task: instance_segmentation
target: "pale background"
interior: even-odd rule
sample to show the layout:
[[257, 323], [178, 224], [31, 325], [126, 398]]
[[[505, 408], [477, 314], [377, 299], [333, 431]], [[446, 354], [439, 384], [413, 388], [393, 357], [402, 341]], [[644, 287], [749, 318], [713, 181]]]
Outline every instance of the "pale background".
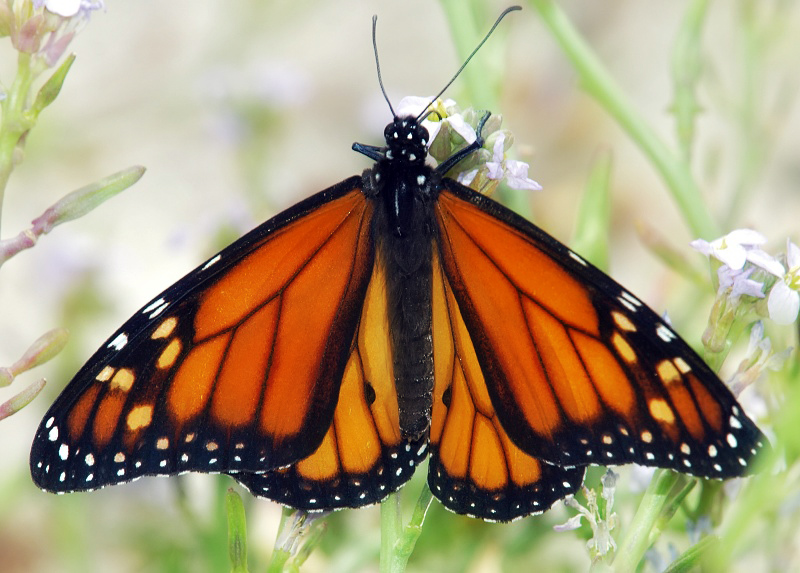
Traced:
[[[17, 233], [64, 193], [134, 163], [148, 167], [140, 183], [84, 218], [56, 229], [36, 247], [4, 265], [0, 281], [0, 364], [10, 365], [44, 330], [60, 325], [76, 334], [60, 359], [20, 378], [11, 389], [0, 389], [0, 402], [43, 375], [50, 381], [46, 390], [28, 409], [0, 424], [0, 552], [8, 571], [70, 570], [60, 556], [65, 538], [53, 539], [53, 505], [77, 503], [98, 539], [83, 539], [97, 557], [97, 570], [142, 570], [136, 556], [116, 553], [113, 537], [130, 511], [130, 501], [142, 505], [134, 513], [174, 515], [168, 480], [148, 479], [98, 493], [84, 503], [39, 493], [28, 477], [27, 457], [34, 430], [45, 409], [83, 360], [123, 321], [149, 299], [222, 246], [213, 239], [221, 226], [230, 225], [242, 232], [307, 195], [363, 170], [369, 163], [349, 148], [353, 141], [379, 145], [389, 114], [378, 90], [370, 38], [370, 17], [378, 13], [378, 37], [384, 81], [395, 104], [404, 95], [429, 95], [437, 91], [459, 66], [439, 4], [428, 1], [233, 1], [229, 0], [108, 2], [71, 45], [78, 56], [60, 97], [42, 116], [28, 143], [25, 161], [11, 178], [3, 213], [3, 238]], [[570, 238], [587, 171], [598, 150], [612, 150], [614, 208], [611, 274], [654, 307], [684, 319], [678, 329], [697, 343], [705, 317], [682, 318], [676, 294], [687, 286], [649, 253], [635, 234], [637, 221], [656, 229], [678, 248], [684, 248], [692, 238], [655, 172], [609, 117], [575, 85], [575, 74], [531, 9], [527, 7], [503, 23], [496, 48], [487, 50], [491, 65], [507, 65], [499, 109], [516, 138], [515, 156], [531, 163], [531, 174], [545, 189], [530, 196], [537, 223], [563, 242]], [[570, 1], [562, 4], [636, 105], [666, 140], [674, 142], [669, 69], [670, 49], [687, 3], [620, 0], [597, 3]], [[695, 173], [715, 211], [736, 164], [735, 127], [723, 107], [740, 80], [733, 2], [713, 2], [704, 44], [715, 81], [704, 84], [700, 97], [710, 111], [700, 118]], [[788, 234], [798, 239], [799, 118], [796, 108], [775, 128], [774, 151], [737, 226], [752, 226], [769, 235], [772, 251], [781, 250]], [[276, 505], [261, 501], [250, 514], [253, 551], [268, 553], [280, 513]], [[99, 308], [88, 315], [63, 311], [63, 297], [88, 281], [100, 292]], [[775, 74], [799, 77], [791, 43], [782, 42], [774, 58]], [[378, 509], [354, 512], [352, 528], [377, 529]], [[10, 83], [13, 67], [9, 41], [2, 40], [0, 79]], [[583, 542], [565, 534], [560, 541], [580, 569]], [[260, 116], [260, 135], [248, 137], [248, 125], [236, 118]], [[491, 550], [471, 570], [493, 570]], [[488, 12], [492, 20], [508, 3], [492, 0]], [[320, 557], [314, 555], [308, 570], [327, 570]], [[206, 477], [189, 482], [200, 491], [208, 488]], [[799, 32], [796, 9], [786, 26]], [[757, 90], [769, 97], [772, 84]], [[447, 95], [458, 98], [458, 82]], [[685, 252], [701, 268], [701, 257]]]

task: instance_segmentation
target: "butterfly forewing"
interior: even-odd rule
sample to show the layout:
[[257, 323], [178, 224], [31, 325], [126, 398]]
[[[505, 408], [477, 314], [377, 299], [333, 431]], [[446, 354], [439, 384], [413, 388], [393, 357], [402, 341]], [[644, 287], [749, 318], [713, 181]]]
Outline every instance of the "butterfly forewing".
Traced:
[[382, 264], [383, 256], [377, 256], [369, 285], [365, 296], [358, 328], [351, 345], [351, 351], [343, 377], [333, 421], [318, 449], [310, 456], [286, 468], [262, 474], [242, 473], [233, 476], [255, 494], [296, 508], [310, 510], [362, 506], [378, 502], [409, 480], [416, 466], [427, 454], [427, 436], [412, 440], [404, 438], [400, 425], [397, 395], [394, 382], [393, 352], [387, 325], [388, 320], [385, 271]]
[[740, 408], [731, 393], [710, 369], [654, 312], [600, 271], [520, 217], [487, 198], [454, 182], [446, 181], [447, 189], [440, 194], [437, 209], [442, 267], [475, 348], [476, 359], [500, 423], [515, 444], [528, 454], [562, 466], [635, 463], [665, 467], [705, 477], [731, 477], [747, 473], [750, 459], [767, 441]]
[[123, 326], [80, 371], [50, 409], [36, 435], [31, 456], [31, 472], [38, 486], [51, 491], [87, 490], [149, 474], [168, 474], [184, 471], [265, 471], [295, 462], [315, 452], [329, 429], [374, 260], [370, 228], [372, 208], [359, 189], [360, 178], [352, 178], [302, 203], [257, 228], [157, 297]]

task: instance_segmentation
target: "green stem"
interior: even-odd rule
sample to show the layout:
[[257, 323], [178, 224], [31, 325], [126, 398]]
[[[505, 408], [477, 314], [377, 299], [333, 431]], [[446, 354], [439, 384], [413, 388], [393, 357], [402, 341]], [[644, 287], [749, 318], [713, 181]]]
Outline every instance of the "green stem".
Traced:
[[0, 125], [0, 229], [2, 224], [2, 209], [5, 190], [12, 171], [18, 161], [17, 150], [21, 139], [31, 127], [32, 123], [25, 113], [32, 84], [35, 78], [32, 68], [32, 55], [20, 51], [18, 58], [18, 64], [16, 76], [5, 98], [0, 105], [2, 112], [2, 121]]
[[[486, 32], [486, 24], [480, 16], [483, 7], [473, 0], [468, 7], [462, 0], [439, 0], [450, 26], [450, 30], [455, 48], [461, 63], [470, 54]], [[496, 109], [496, 81], [492, 81], [497, 75], [488, 74], [487, 66], [473, 65], [467, 67], [462, 71], [461, 77], [465, 86], [466, 100], [471, 102], [475, 107], [485, 109]], [[481, 50], [482, 56], [493, 49], [488, 42]]]
[[580, 206], [573, 236], [569, 246], [600, 269], [607, 271], [609, 267], [609, 240], [611, 224], [611, 204], [610, 189], [612, 166], [611, 152], [602, 149], [596, 156], [590, 169]]
[[696, 571], [704, 557], [719, 544], [719, 538], [715, 536], [706, 536], [687, 550], [672, 563], [669, 566], [663, 573], [688, 573], [692, 571]]
[[634, 572], [646, 551], [653, 542], [652, 533], [670, 499], [670, 493], [678, 482], [681, 476], [677, 473], [665, 470], [657, 470], [642, 500], [632, 521], [626, 529], [626, 536], [621, 542], [615, 554], [614, 570], [621, 573]]
[[404, 569], [404, 565], [398, 566], [395, 551], [396, 546], [402, 532], [402, 527], [400, 509], [400, 497], [398, 493], [388, 495], [390, 496], [380, 504], [381, 524], [380, 573], [401, 573]]
[[[502, 80], [505, 45], [499, 39], [492, 37], [475, 56], [482, 62], [492, 62], [497, 65], [474, 63], [465, 67], [461, 74], [463, 86], [464, 101], [468, 101], [476, 109], [499, 110], [498, 95]], [[481, 0], [472, 0], [465, 5], [464, 0], [439, 0], [449, 24], [453, 42], [460, 60], [464, 61], [483, 37], [492, 21], [498, 14], [487, 15], [485, 2]], [[528, 193], [503, 186], [499, 191], [497, 198], [505, 205], [525, 217], [532, 218], [532, 212]], [[494, 31], [493, 36], [502, 35], [502, 26]]]
[[403, 570], [405, 570], [406, 565], [422, 532], [423, 524], [428, 510], [432, 501], [433, 497], [427, 482], [425, 481], [410, 521], [403, 530], [402, 535], [395, 548], [396, 560], [402, 563]]
[[672, 71], [674, 95], [672, 110], [676, 120], [676, 135], [683, 159], [688, 166], [691, 162], [696, 117], [701, 110], [696, 93], [702, 70], [702, 32], [710, 0], [692, 0], [685, 14], [675, 42], [672, 58]]
[[660, 174], [679, 208], [693, 235], [697, 237], [718, 237], [718, 228], [702, 200], [700, 192], [686, 164], [674, 153], [665, 144], [634, 108], [625, 94], [569, 20], [554, 0], [529, 0], [530, 4], [535, 8], [573, 65], [585, 90], [600, 103], [638, 145]]
[[400, 493], [391, 494], [381, 505], [381, 544], [380, 573], [403, 573], [406, 569], [408, 561], [421, 534], [424, 521], [433, 497], [426, 481], [421, 491], [409, 523], [404, 528], [400, 508]]

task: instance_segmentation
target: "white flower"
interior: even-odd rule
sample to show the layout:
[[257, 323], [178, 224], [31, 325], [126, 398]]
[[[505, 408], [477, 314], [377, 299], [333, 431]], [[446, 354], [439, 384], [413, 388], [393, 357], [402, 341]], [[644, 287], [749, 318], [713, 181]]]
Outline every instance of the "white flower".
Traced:
[[[396, 111], [397, 117], [411, 116], [416, 117], [423, 113], [429, 106], [432, 111], [420, 124], [427, 129], [429, 134], [429, 144], [435, 140], [442, 127], [446, 124], [457, 133], [469, 144], [475, 141], [476, 137], [475, 129], [465, 121], [463, 115], [459, 113], [455, 101], [451, 99], [442, 100], [438, 99], [433, 101], [431, 97], [405, 96], [398, 104]], [[427, 119], [434, 116], [435, 120]]]
[[541, 185], [528, 177], [529, 164], [518, 161], [505, 159], [505, 142], [506, 138], [505, 133], [500, 132], [493, 146], [493, 155], [491, 161], [487, 162], [486, 166], [488, 170], [488, 179], [501, 180], [505, 178], [507, 184], [510, 188], [520, 190], [542, 190]]
[[[528, 177], [529, 166], [524, 162], [505, 159], [505, 153], [513, 143], [513, 137], [509, 131], [499, 129], [503, 118], [498, 115], [492, 115], [486, 119], [481, 134], [485, 141], [484, 147], [467, 157], [447, 174], [460, 183], [488, 195], [504, 180], [511, 189], [541, 190], [541, 185]], [[453, 99], [431, 101], [430, 97], [409, 96], [402, 99], [397, 106], [395, 112], [398, 117], [418, 117], [427, 110], [427, 114], [420, 124], [429, 132], [429, 157], [441, 163], [465, 146], [474, 142], [477, 137], [476, 129], [487, 113], [469, 109], [462, 111]]]
[[763, 268], [778, 277], [769, 294], [768, 303], [768, 310], [770, 318], [778, 324], [791, 324], [796, 320], [800, 309], [800, 248], [787, 239], [786, 262], [788, 270], [776, 260], [772, 268]]
[[559, 532], [577, 529], [581, 523], [581, 519], [585, 518], [592, 529], [593, 537], [586, 543], [592, 554], [592, 558], [601, 557], [616, 549], [616, 544], [610, 532], [615, 528], [617, 516], [612, 511], [617, 474], [609, 468], [601, 480], [602, 488], [601, 496], [606, 500], [605, 509], [602, 513], [598, 507], [596, 491], [583, 487], [587, 502], [587, 507], [582, 507], [572, 495], [568, 496], [564, 501], [565, 505], [578, 511], [578, 513], [563, 524], [554, 526], [554, 530]]
[[748, 229], [736, 229], [724, 236], [710, 242], [700, 239], [691, 242], [691, 246], [707, 256], [716, 258], [734, 270], [742, 269], [746, 261], [752, 256], [751, 252], [758, 245], [765, 244], [766, 238], [756, 231]]
[[34, 6], [37, 8], [45, 7], [50, 12], [66, 18], [70, 18], [82, 11], [87, 17], [91, 11], [99, 9], [103, 7], [102, 0], [95, 1], [89, 0], [34, 0]]
[[47, 10], [55, 14], [65, 17], [75, 16], [81, 7], [81, 0], [46, 0], [44, 4]]
[[757, 380], [765, 370], [779, 371], [794, 350], [790, 347], [778, 352], [773, 350], [770, 338], [764, 336], [764, 327], [763, 322], [759, 320], [751, 328], [747, 353], [728, 383], [734, 395], [738, 395], [748, 386]]
[[735, 270], [726, 265], [722, 265], [717, 271], [719, 283], [718, 295], [726, 295], [731, 301], [736, 302], [740, 296], [745, 295], [757, 298], [762, 298], [765, 296], [763, 292], [764, 284], [749, 278], [756, 269], [752, 266], [745, 269]]

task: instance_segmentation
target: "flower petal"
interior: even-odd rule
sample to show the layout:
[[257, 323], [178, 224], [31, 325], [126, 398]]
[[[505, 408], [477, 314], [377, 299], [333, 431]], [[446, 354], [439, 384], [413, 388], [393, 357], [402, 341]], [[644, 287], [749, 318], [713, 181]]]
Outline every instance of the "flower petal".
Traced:
[[768, 309], [770, 318], [778, 324], [792, 324], [796, 319], [800, 310], [800, 293], [791, 289], [783, 280], [778, 280], [771, 290], [768, 300]]
[[786, 261], [790, 271], [796, 268], [800, 268], [800, 247], [791, 242], [791, 240], [787, 239]]
[[47, 10], [55, 14], [57, 14], [63, 17], [71, 17], [78, 13], [78, 12], [81, 7], [81, 0], [46, 0], [44, 4]]
[[762, 250], [755, 248], [747, 251], [746, 256], [747, 260], [777, 277], [783, 277], [785, 273], [785, 270], [783, 266], [776, 258]]
[[541, 190], [542, 186], [537, 182], [527, 177], [529, 167], [527, 163], [514, 160], [508, 160], [505, 162], [506, 182], [510, 188], [520, 190]]
[[432, 97], [406, 96], [401, 99], [396, 108], [395, 112], [398, 117], [411, 116], [417, 117], [432, 103]]
[[751, 246], [765, 244], [767, 241], [766, 237], [757, 231], [750, 229], [735, 229], [726, 235], [722, 239], [729, 243], [733, 243], [741, 245], [746, 245]]
[[458, 114], [449, 116], [445, 119], [456, 132], [469, 144], [473, 143], [476, 140], [477, 136], [474, 128], [468, 124], [460, 114]]
[[558, 532], [569, 531], [577, 529], [581, 526], [581, 519], [583, 515], [579, 513], [570, 518], [563, 524], [553, 526], [553, 529]]

